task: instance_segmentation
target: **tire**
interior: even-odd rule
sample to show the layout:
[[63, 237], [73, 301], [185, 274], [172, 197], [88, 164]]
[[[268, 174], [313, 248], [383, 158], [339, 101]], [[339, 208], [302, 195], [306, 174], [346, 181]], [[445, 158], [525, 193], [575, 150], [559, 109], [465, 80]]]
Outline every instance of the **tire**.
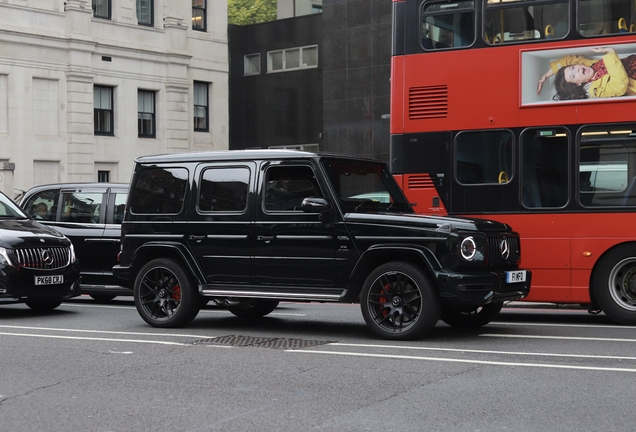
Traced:
[[137, 275], [134, 286], [134, 300], [136, 308], [142, 319], [152, 326], [163, 328], [174, 328], [183, 326], [191, 322], [199, 312], [201, 305], [201, 298], [191, 277], [176, 260], [160, 258], [148, 262]]
[[614, 322], [625, 325], [636, 325], [636, 246], [630, 245], [621, 245], [610, 251], [598, 262], [597, 267], [593, 274], [592, 285], [593, 294], [600, 309]]
[[479, 328], [489, 323], [497, 317], [503, 306], [502, 302], [485, 305], [474, 310], [475, 311], [466, 312], [445, 306], [442, 308], [441, 319], [447, 324], [453, 327], [469, 329], [472, 328]]
[[251, 299], [244, 299], [246, 300], [241, 300], [237, 306], [229, 306], [228, 309], [231, 313], [238, 317], [251, 319], [256, 318], [260, 318], [267, 315], [277, 308], [279, 301], [277, 300]]
[[418, 267], [406, 262], [390, 262], [380, 266], [368, 276], [363, 286], [360, 303], [362, 314], [369, 328], [377, 335], [385, 339], [396, 340], [409, 340], [421, 338], [432, 330], [439, 319], [441, 311], [441, 303], [439, 298], [427, 276]]
[[94, 299], [95, 301], [100, 302], [108, 302], [116, 298], [116, 295], [106, 295], [90, 294], [90, 297]]
[[45, 312], [53, 310], [62, 304], [62, 299], [28, 299], [24, 302], [28, 307], [35, 311], [41, 312]]

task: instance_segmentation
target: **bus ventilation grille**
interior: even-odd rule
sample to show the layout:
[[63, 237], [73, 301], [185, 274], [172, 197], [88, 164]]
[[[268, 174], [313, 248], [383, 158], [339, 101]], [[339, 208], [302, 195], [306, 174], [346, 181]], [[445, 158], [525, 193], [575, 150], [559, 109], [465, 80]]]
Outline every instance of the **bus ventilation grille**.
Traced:
[[448, 113], [448, 89], [446, 85], [441, 85], [437, 86], [432, 86], [409, 88], [409, 120], [415, 120], [441, 118], [446, 118]]
[[427, 173], [422, 175], [415, 175], [408, 177], [408, 190], [419, 189], [434, 189], [434, 183], [431, 177]]

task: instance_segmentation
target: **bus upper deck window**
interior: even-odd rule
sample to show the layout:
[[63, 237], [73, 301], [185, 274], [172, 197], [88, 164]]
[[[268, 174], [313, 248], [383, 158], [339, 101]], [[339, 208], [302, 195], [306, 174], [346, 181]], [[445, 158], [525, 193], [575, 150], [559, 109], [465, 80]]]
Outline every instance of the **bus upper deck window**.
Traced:
[[474, 3], [471, 1], [464, 1], [450, 2], [446, 1], [444, 2], [423, 2], [421, 12], [421, 39], [422, 47], [426, 50], [432, 50], [463, 47], [472, 45], [475, 39], [475, 20]]
[[636, 9], [632, 0], [581, 0], [578, 15], [578, 30], [581, 35], [586, 36], [594, 36], [611, 34], [630, 33], [636, 33]]
[[543, 39], [557, 39], [564, 38], [569, 30], [569, 2], [561, 0], [556, 0], [552, 2], [538, 2], [531, 0], [506, 1], [502, 0], [487, 0], [484, 16], [484, 22], [483, 37], [487, 43], [494, 44]]

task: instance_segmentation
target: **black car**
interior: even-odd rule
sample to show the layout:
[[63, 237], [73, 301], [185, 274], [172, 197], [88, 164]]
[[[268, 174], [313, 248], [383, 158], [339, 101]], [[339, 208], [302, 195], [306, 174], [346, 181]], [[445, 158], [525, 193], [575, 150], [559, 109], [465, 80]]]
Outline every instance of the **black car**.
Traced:
[[19, 205], [41, 224], [54, 227], [71, 240], [80, 263], [81, 279], [81, 291], [98, 300], [104, 301], [112, 299], [118, 295], [132, 295], [132, 291], [118, 285], [113, 276], [112, 269], [117, 262], [117, 255], [120, 249], [121, 223], [124, 214], [129, 185], [122, 183], [66, 183], [39, 186], [32, 188], [23, 195]]
[[79, 266], [72, 243], [64, 236], [55, 230], [37, 223], [4, 194], [0, 193], [0, 304], [17, 303], [25, 303], [34, 310], [50, 310], [59, 306], [63, 300], [80, 295], [79, 276]]
[[368, 159], [293, 151], [253, 150], [147, 156], [136, 160], [122, 233], [122, 253], [114, 272], [123, 285], [133, 288], [136, 307], [144, 321], [156, 327], [184, 326], [196, 317], [202, 305], [210, 300], [225, 306], [237, 316], [252, 318], [268, 315], [281, 300], [360, 303], [365, 322], [379, 336], [392, 339], [409, 339], [424, 336], [440, 318], [450, 325], [467, 327], [485, 325], [498, 314], [504, 301], [523, 298], [529, 293], [531, 272], [519, 268], [520, 238], [509, 226], [493, 221], [416, 215], [384, 163]]

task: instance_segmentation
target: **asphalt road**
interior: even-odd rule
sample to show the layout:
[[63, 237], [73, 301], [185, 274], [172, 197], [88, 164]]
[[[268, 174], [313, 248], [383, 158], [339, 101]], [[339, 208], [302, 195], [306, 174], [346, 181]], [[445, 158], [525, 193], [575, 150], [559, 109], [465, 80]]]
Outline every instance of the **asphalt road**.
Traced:
[[36, 314], [21, 304], [0, 307], [0, 431], [386, 431], [631, 431], [635, 429], [634, 390], [636, 379], [636, 328], [614, 325], [603, 315], [589, 315], [583, 310], [505, 308], [498, 320], [478, 330], [460, 331], [439, 323], [431, 336], [420, 341], [394, 342], [376, 339], [366, 327], [357, 305], [284, 303], [269, 316], [259, 321], [247, 321], [212, 307], [204, 309], [190, 326], [179, 329], [155, 329], [142, 322], [129, 298], [121, 297], [108, 304], [100, 304], [83, 297], [46, 314]]

